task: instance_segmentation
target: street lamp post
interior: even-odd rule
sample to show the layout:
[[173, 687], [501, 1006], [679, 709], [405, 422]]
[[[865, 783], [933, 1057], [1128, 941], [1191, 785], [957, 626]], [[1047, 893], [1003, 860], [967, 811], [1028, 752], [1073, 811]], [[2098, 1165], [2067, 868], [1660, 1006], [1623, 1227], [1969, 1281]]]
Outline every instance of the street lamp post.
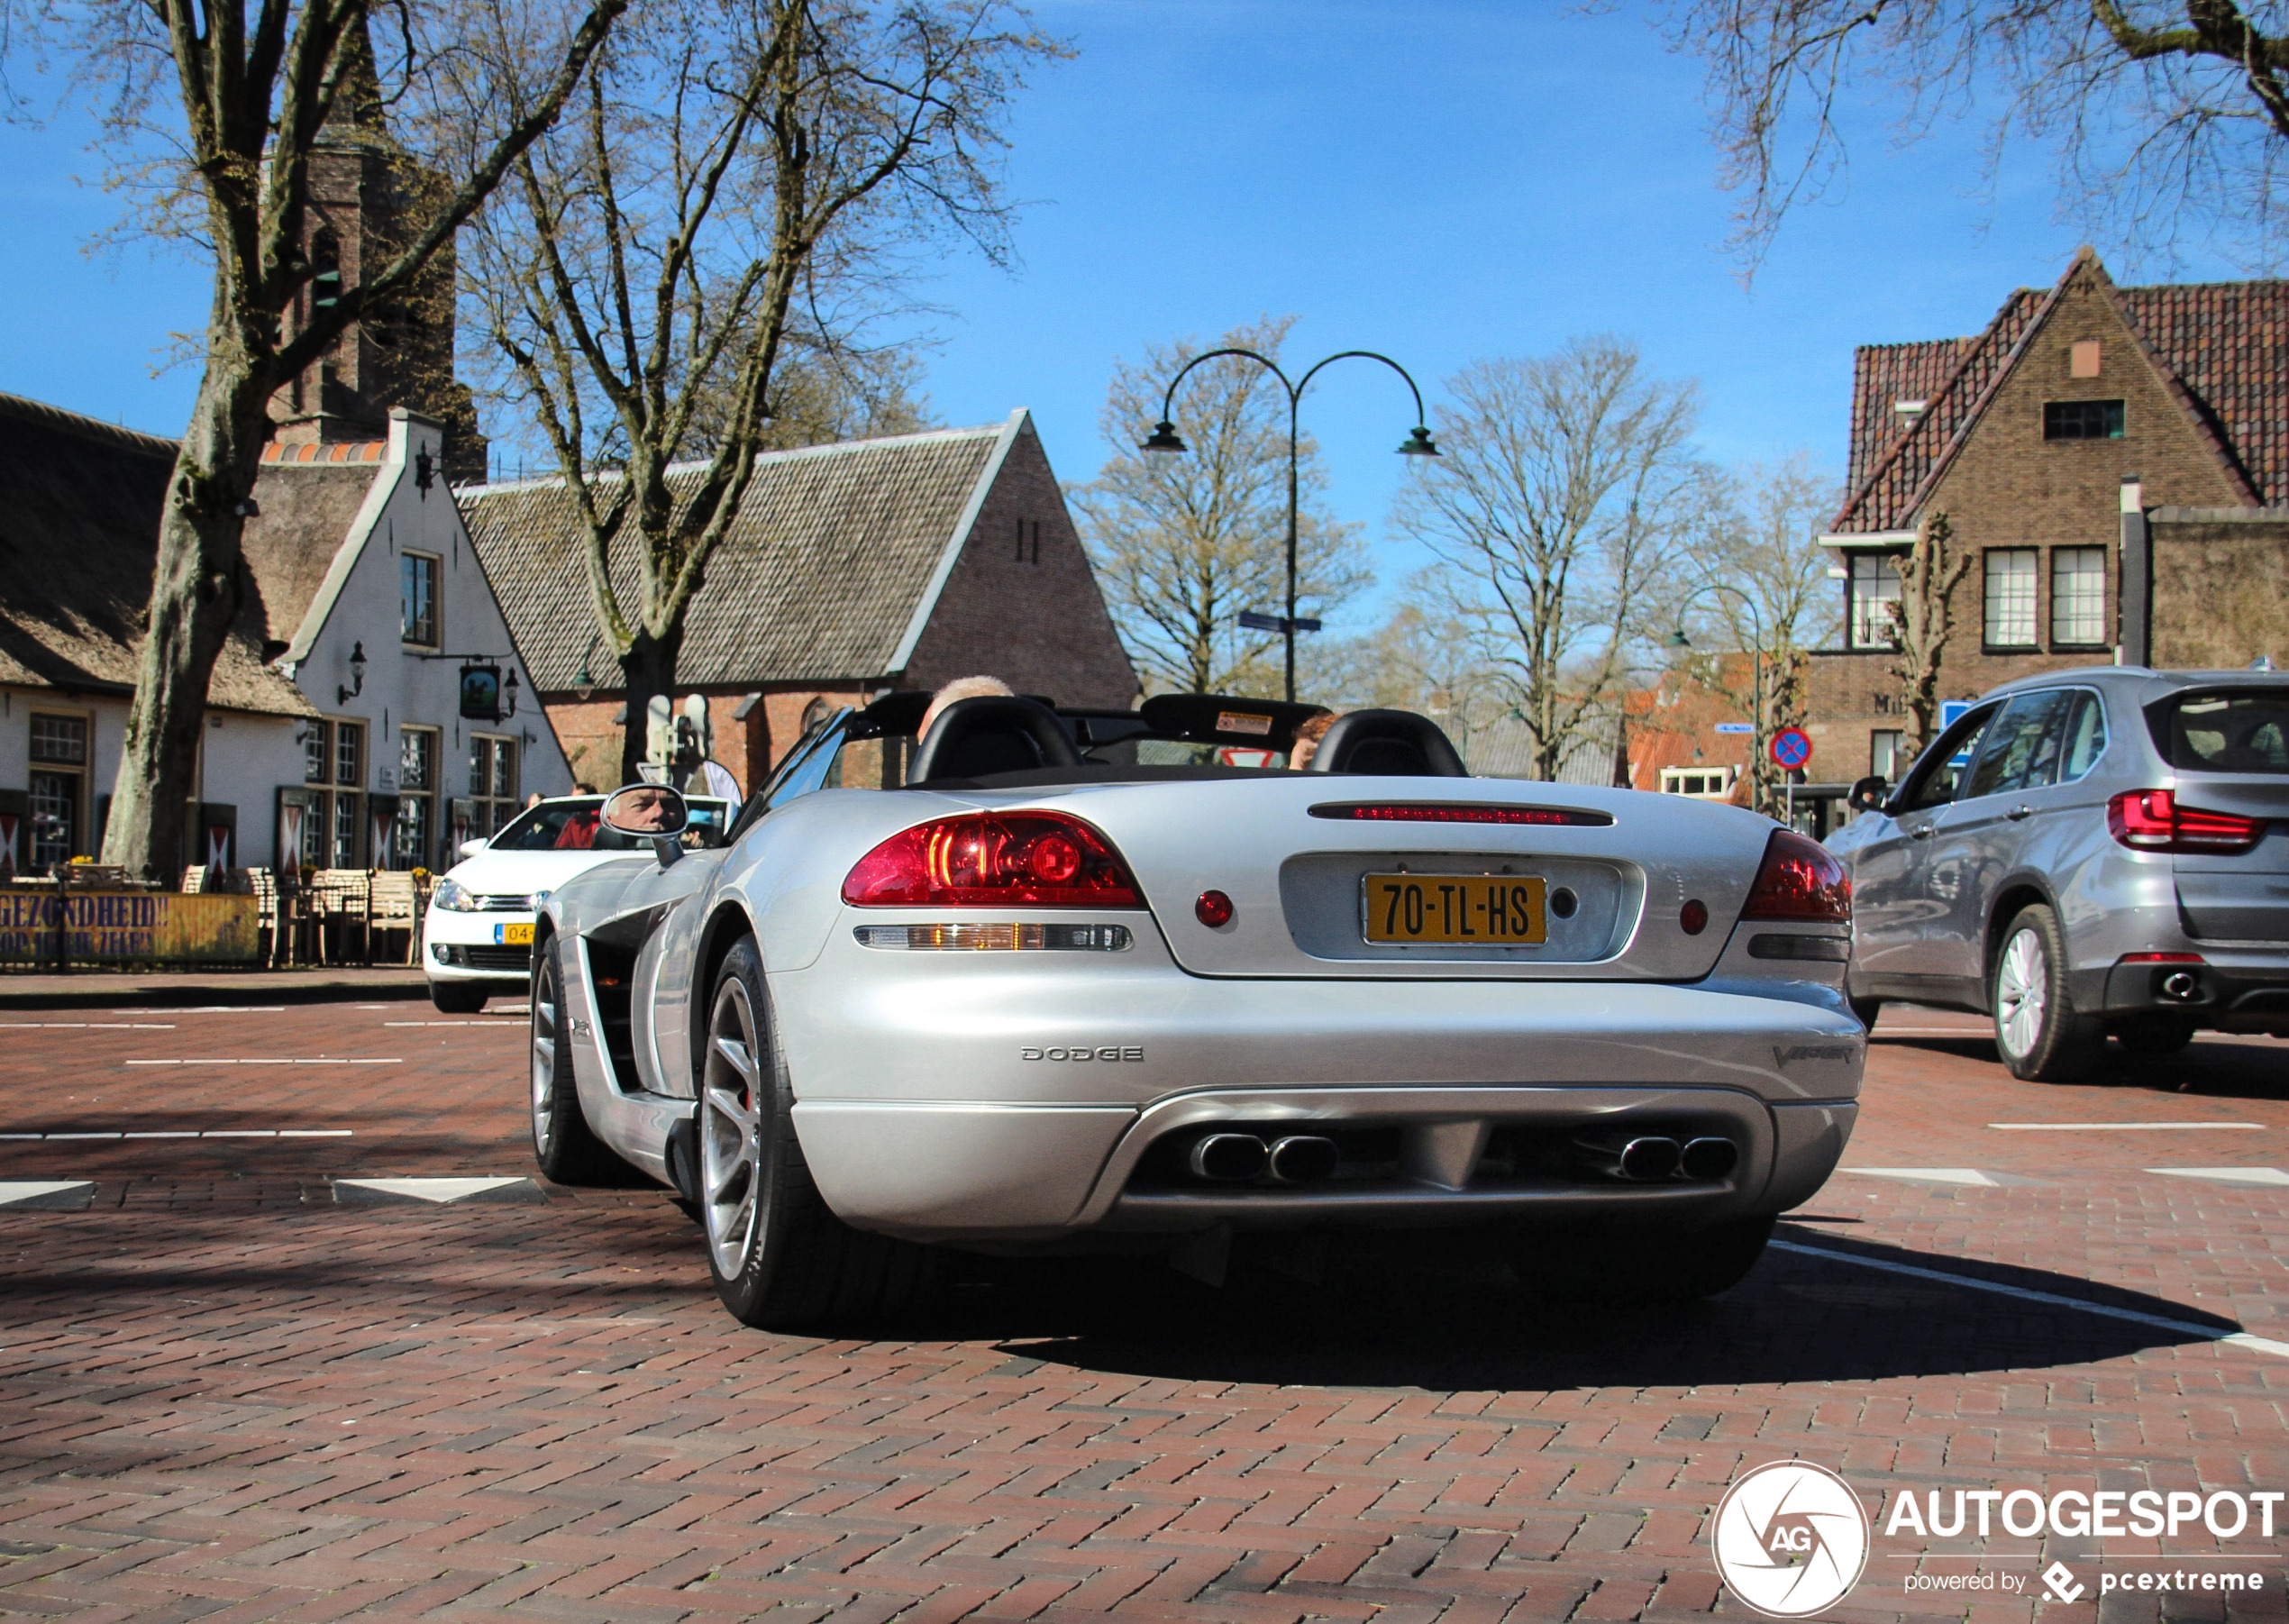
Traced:
[[1319, 370], [1336, 360], [1354, 358], [1374, 360], [1398, 372], [1413, 395], [1418, 422], [1398, 451], [1401, 455], [1435, 457], [1440, 454], [1426, 424], [1421, 395], [1410, 375], [1395, 360], [1373, 351], [1348, 351], [1325, 357], [1292, 383], [1275, 361], [1250, 349], [1234, 347], [1215, 350], [1191, 359], [1173, 376], [1164, 393], [1163, 417], [1139, 449], [1146, 453], [1181, 455], [1189, 450], [1172, 424], [1172, 400], [1178, 386], [1194, 367], [1219, 358], [1235, 357], [1254, 360], [1275, 376], [1287, 394], [1290, 415], [1284, 612], [1281, 623], [1284, 639], [1284, 698], [1292, 704], [1296, 698], [1296, 657], [1300, 483], [1299, 412], [1302, 393]]
[[1689, 594], [1679, 607], [1681, 622], [1665, 641], [1671, 649], [1685, 650], [1692, 646], [1682, 625], [1682, 616], [1701, 597], [1710, 592], [1731, 592], [1746, 607], [1751, 631], [1756, 643], [1752, 648], [1752, 727], [1749, 768], [1752, 785], [1761, 775], [1766, 735], [1766, 714], [1763, 660], [1764, 628], [1757, 604], [1746, 593], [1727, 582], [1710, 582]]

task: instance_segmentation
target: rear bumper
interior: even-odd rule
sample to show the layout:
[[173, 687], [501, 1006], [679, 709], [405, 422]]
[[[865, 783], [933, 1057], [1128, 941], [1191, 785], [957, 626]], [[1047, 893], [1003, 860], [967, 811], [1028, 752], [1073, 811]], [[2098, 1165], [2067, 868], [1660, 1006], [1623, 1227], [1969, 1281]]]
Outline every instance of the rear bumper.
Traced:
[[2199, 963], [2117, 963], [2106, 973], [2102, 1009], [2108, 1016], [2162, 1014], [2191, 1019], [2200, 1026], [2240, 1030], [2289, 1030], [2289, 951], [2219, 949], [2213, 944], [2194, 942], [2184, 950], [2201, 954]]
[[[1502, 1220], [1611, 1221], [1695, 1227], [1740, 1216], [1782, 1212], [1812, 1196], [1838, 1164], [1857, 1114], [1851, 1100], [1774, 1105], [1731, 1089], [1484, 1088], [1214, 1090], [1176, 1096], [1144, 1109], [805, 1101], [796, 1106], [795, 1121], [814, 1179], [837, 1216], [859, 1227], [919, 1241], [1048, 1242], [1082, 1234], [1186, 1234], [1217, 1226], [1268, 1230], [1317, 1225], [1408, 1227]], [[1144, 1172], [1146, 1154], [1167, 1136], [1194, 1136], [1224, 1124], [1319, 1135], [1382, 1129], [1402, 1146], [1396, 1169], [1297, 1187], [1176, 1185]], [[1520, 1136], [1549, 1141], [1679, 1131], [1680, 1123], [1736, 1140], [1740, 1163], [1724, 1179], [1651, 1183], [1523, 1171], [1500, 1154], [1506, 1139]]]

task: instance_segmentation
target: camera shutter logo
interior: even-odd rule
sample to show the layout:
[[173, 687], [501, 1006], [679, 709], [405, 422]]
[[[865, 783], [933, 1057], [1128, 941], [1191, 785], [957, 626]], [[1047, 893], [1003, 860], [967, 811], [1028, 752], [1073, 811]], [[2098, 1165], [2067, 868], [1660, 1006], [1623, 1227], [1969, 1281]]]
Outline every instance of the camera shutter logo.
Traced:
[[1801, 1619], [1828, 1609], [1851, 1592], [1862, 1574], [1869, 1553], [1871, 1530], [1866, 1510], [1848, 1484], [1828, 1469], [1800, 1461], [1783, 1461], [1757, 1467], [1736, 1481], [1719, 1502], [1711, 1528], [1717, 1571], [1737, 1597], [1754, 1610], [1774, 1618]]

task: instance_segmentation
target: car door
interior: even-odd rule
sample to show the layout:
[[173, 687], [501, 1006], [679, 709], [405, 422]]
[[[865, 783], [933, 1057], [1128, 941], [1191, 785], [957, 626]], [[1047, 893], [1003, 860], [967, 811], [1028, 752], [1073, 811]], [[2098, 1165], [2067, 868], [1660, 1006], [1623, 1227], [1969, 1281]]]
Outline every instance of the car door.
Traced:
[[1988, 727], [1961, 791], [1941, 815], [1929, 846], [1928, 886], [1932, 904], [1915, 957], [1916, 973], [1953, 982], [1951, 997], [1975, 1001], [1983, 996], [1985, 925], [1999, 884], [2018, 867], [2026, 828], [2037, 807], [2030, 798], [2055, 785], [2075, 707], [2074, 690], [2047, 688], [2011, 697]]
[[1880, 815], [1887, 825], [1857, 846], [1853, 863], [1855, 940], [1851, 980], [1855, 995], [1916, 997], [1921, 949], [1935, 906], [1930, 882], [1930, 845], [1993, 707], [1982, 707], [1958, 718], [1910, 769], [1899, 791]]

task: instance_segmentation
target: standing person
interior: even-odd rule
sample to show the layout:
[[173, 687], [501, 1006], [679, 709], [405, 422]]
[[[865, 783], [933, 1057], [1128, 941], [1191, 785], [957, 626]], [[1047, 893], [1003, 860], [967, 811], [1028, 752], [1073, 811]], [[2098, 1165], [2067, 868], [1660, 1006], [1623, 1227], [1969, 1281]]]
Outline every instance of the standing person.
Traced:
[[1324, 711], [1300, 723], [1296, 730], [1294, 741], [1290, 749], [1287, 768], [1291, 771], [1304, 771], [1309, 767], [1327, 731], [1337, 717], [1336, 713]]

